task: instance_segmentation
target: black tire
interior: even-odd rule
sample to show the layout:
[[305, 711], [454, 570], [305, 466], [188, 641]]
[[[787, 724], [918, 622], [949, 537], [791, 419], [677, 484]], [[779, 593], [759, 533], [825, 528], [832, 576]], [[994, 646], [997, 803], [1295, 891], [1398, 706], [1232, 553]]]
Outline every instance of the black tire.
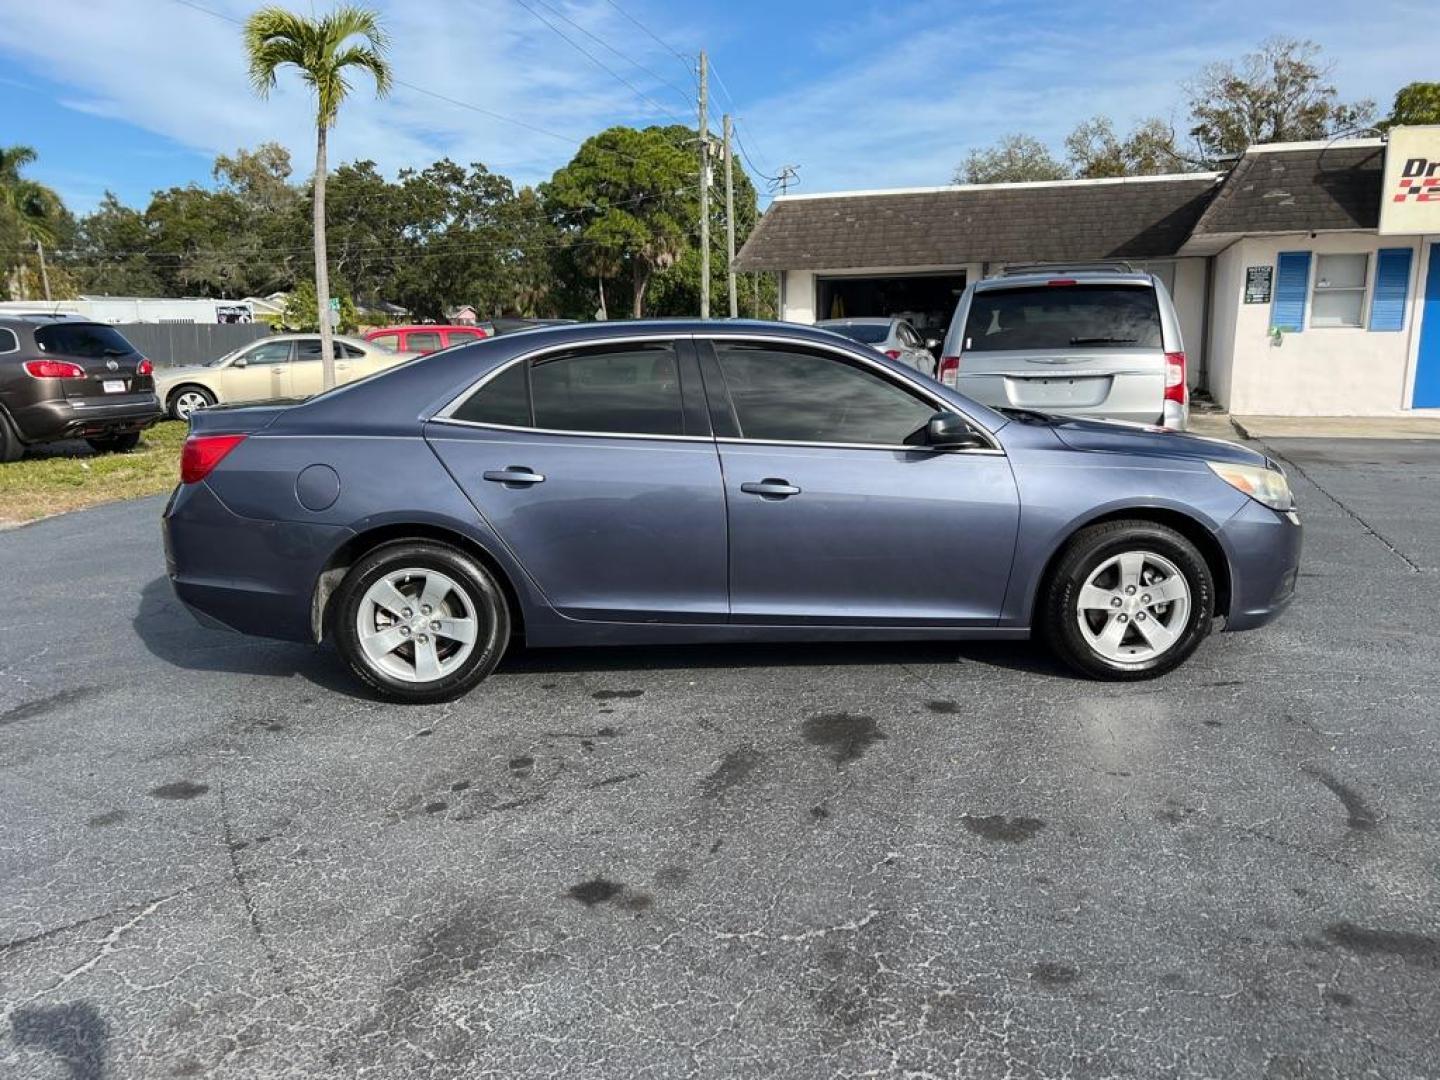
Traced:
[[[1121, 520], [1094, 525], [1078, 532], [1064, 549], [1038, 601], [1036, 610], [1040, 634], [1061, 660], [1080, 673], [1096, 679], [1127, 681], [1150, 679], [1169, 672], [1187, 659], [1211, 631], [1215, 600], [1213, 575], [1203, 556], [1185, 536], [1163, 525], [1145, 520]], [[1120, 555], [1136, 553], [1158, 556], [1174, 566], [1188, 587], [1188, 611], [1181, 625], [1166, 628], [1175, 635], [1172, 643], [1157, 655], [1124, 662], [1102, 655], [1081, 630], [1080, 593], [1095, 572]], [[1145, 647], [1137, 626], [1120, 632], [1139, 649]], [[1109, 624], [1110, 615], [1091, 613], [1091, 631]], [[1130, 616], [1116, 615], [1122, 623]], [[1169, 611], [1168, 605], [1160, 605], [1160, 611]]]
[[17, 461], [22, 457], [25, 448], [11, 422], [4, 412], [0, 410], [0, 463], [9, 463]]
[[[464, 695], [485, 679], [497, 666], [509, 642], [511, 619], [504, 593], [490, 572], [467, 554], [448, 545], [427, 541], [400, 541], [383, 545], [361, 557], [346, 573], [329, 606], [329, 625], [339, 652], [354, 675], [381, 696], [394, 701], [419, 704], [449, 701]], [[470, 654], [452, 670], [432, 681], [420, 682], [399, 678], [373, 661], [361, 644], [359, 624], [366, 593], [385, 577], [407, 570], [435, 570], [448, 577], [479, 626]], [[416, 647], [408, 642], [390, 653], [403, 662], [405, 649]], [[455, 604], [454, 595], [446, 601]]]
[[182, 414], [178, 409], [182, 396], [192, 394], [197, 395], [205, 401], [203, 407], [207, 408], [216, 404], [216, 398], [213, 393], [201, 386], [188, 384], [176, 388], [170, 394], [166, 404], [166, 411], [172, 419], [188, 421], [188, 414]]
[[130, 432], [88, 439], [86, 441], [96, 453], [119, 453], [131, 451], [140, 443], [140, 432]]

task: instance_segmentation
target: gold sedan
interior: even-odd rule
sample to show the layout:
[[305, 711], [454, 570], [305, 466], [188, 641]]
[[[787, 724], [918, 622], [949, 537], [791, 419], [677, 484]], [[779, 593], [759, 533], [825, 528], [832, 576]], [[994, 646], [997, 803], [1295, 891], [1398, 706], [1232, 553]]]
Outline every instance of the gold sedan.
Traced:
[[[154, 374], [156, 393], [169, 416], [186, 420], [194, 410], [218, 404], [234, 404], [305, 398], [321, 391], [323, 384], [321, 343], [319, 334], [285, 334], [267, 337], [232, 352], [209, 364], [157, 369]], [[337, 384], [344, 384], [417, 356], [414, 352], [389, 352], [361, 339], [338, 335], [333, 338]]]

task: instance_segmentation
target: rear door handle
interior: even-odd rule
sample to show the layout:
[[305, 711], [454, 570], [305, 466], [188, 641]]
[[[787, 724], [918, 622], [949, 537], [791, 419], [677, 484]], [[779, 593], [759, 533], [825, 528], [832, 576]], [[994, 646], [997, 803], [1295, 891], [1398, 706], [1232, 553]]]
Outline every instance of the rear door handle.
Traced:
[[490, 470], [483, 473], [484, 480], [509, 485], [518, 485], [525, 486], [541, 483], [546, 479], [543, 475], [532, 471], [529, 467], [519, 466], [511, 466], [501, 470]]
[[767, 478], [759, 482], [746, 482], [741, 485], [742, 492], [773, 499], [781, 499], [801, 493], [801, 488], [790, 484], [787, 480], [780, 478]]

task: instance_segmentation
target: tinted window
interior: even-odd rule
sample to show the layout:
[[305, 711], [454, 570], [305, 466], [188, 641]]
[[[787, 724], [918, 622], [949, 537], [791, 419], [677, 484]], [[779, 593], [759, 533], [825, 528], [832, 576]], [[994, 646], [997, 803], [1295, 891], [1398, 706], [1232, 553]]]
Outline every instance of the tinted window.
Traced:
[[530, 373], [534, 426], [557, 430], [674, 435], [683, 434], [683, 417], [677, 360], [674, 348], [667, 344], [639, 344], [619, 349], [568, 354], [535, 362]]
[[427, 353], [439, 350], [442, 346], [440, 332], [410, 332], [406, 338], [406, 351], [423, 352]]
[[525, 365], [517, 362], [485, 384], [453, 413], [454, 418], [471, 422], [523, 427], [531, 426], [530, 411], [525, 379]]
[[369, 340], [372, 345], [389, 352], [393, 352], [398, 351], [398, 343], [399, 335], [395, 333], [388, 333], [375, 336]]
[[467, 330], [450, 330], [448, 333], [448, 339], [451, 345], [471, 341], [482, 337], [477, 331]]
[[8, 329], [0, 328], [0, 353], [17, 351], [19, 347], [18, 339], [15, 333]]
[[716, 343], [717, 356], [734, 404], [743, 438], [766, 440], [901, 445], [921, 430], [937, 410], [935, 406], [866, 370], [829, 356], [778, 349], [770, 346]]
[[349, 359], [362, 358], [365, 354], [361, 349], [342, 343], [337, 342], [335, 345], [337, 359], [342, 356]]
[[980, 291], [974, 295], [966, 325], [962, 351], [1128, 347], [1161, 347], [1163, 341], [1155, 289], [1145, 286], [1098, 285], [1046, 286]]
[[[291, 347], [289, 342], [273, 342], [260, 345], [243, 354], [247, 364], [281, 364], [289, 361]], [[318, 357], [318, 347], [316, 353]]]
[[36, 342], [40, 349], [47, 352], [80, 357], [99, 358], [109, 355], [128, 355], [135, 352], [134, 348], [119, 332], [108, 326], [93, 324], [56, 323], [38, 328], [35, 332]]
[[841, 334], [858, 342], [866, 344], [877, 344], [886, 340], [889, 334], [889, 324], [825, 324], [824, 328]]
[[[296, 360], [301, 361], [319, 361], [322, 355], [321, 342], [317, 339], [297, 341], [297, 353]], [[351, 357], [364, 356], [360, 352], [335, 340], [332, 344], [333, 353], [336, 359]]]

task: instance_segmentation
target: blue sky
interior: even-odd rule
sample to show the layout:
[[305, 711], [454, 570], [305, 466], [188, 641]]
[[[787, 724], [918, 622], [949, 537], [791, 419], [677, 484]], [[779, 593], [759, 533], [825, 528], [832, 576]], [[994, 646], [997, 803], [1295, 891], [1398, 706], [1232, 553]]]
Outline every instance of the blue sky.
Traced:
[[[391, 55], [398, 79], [411, 85], [378, 102], [361, 83], [332, 138], [332, 162], [370, 157], [389, 173], [447, 156], [462, 162], [481, 161], [523, 183], [542, 180], [572, 155], [576, 141], [613, 123], [693, 122], [689, 73], [677, 53], [708, 49], [719, 77], [712, 85], [713, 112], [734, 111], [753, 164], [769, 172], [786, 163], [800, 165], [801, 191], [943, 184], [967, 151], [1010, 131], [1030, 131], [1056, 145], [1079, 119], [1106, 112], [1122, 127], [1147, 114], [1183, 120], [1181, 81], [1210, 61], [1238, 56], [1270, 33], [1310, 37], [1323, 46], [1342, 97], [1374, 97], [1383, 107], [1406, 81], [1440, 78], [1440, 34], [1427, 3], [1215, 0], [1191, 4], [1140, 1], [847, 3], [843, 0], [694, 0], [377, 0], [393, 39]], [[256, 99], [247, 86], [237, 26], [174, 0], [0, 0], [0, 142], [33, 144], [41, 155], [30, 175], [57, 188], [77, 211], [92, 208], [107, 189], [140, 206], [155, 188], [209, 181], [214, 154], [275, 139], [291, 148], [298, 176], [309, 172], [313, 148], [309, 104], [298, 81], [287, 77], [268, 102]], [[202, 7], [239, 21], [257, 5], [251, 0], [194, 0]], [[561, 38], [548, 21], [625, 79], [630, 87]], [[287, 0], [292, 8], [325, 10], [325, 2]], [[448, 103], [410, 88], [418, 87], [477, 108]]]

